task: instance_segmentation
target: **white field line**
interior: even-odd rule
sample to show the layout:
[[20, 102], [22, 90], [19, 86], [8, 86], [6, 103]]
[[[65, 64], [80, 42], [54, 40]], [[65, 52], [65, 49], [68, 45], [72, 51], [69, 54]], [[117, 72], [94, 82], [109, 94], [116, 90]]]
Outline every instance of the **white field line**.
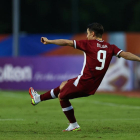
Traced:
[[[128, 121], [126, 120], [131, 121], [135, 121], [136, 119], [136, 121], [140, 120], [140, 118], [130, 118], [132, 119], [126, 118], [121, 118], [115, 119], [109, 118], [111, 119], [86, 119], [86, 122], [87, 121], [91, 121], [89, 122], [94, 121], [123, 121], [125, 120]], [[85, 120], [79, 119], [79, 121], [85, 121]]]
[[[88, 103], [92, 103], [93, 105], [93, 103], [99, 105], [107, 106], [114, 107], [124, 108], [135, 109], [140, 109], [140, 106], [131, 105], [119, 104], [108, 102], [103, 102], [95, 100], [91, 101], [92, 100], [88, 101]], [[76, 100], [71, 100], [72, 104], [73, 102], [77, 102], [82, 103], [82, 102], [87, 103], [85, 102], [81, 99], [82, 100], [78, 99], [79, 100], [74, 99]]]
[[12, 94], [10, 93], [15, 94], [14, 92], [2, 91], [0, 91], [0, 93], [1, 93]]
[[[118, 104], [107, 102], [96, 101], [98, 100], [94, 101], [96, 100], [92, 101], [88, 101], [91, 103], [102, 105], [114, 107], [126, 108], [133, 109], [140, 109], [140, 106], [134, 106], [130, 105]], [[15, 98], [24, 98], [22, 97], [27, 98], [29, 97], [22, 95], [12, 92], [10, 92], [0, 91], [0, 94], [3, 96]], [[84, 102], [81, 100], [72, 100], [72, 102]], [[28, 96], [28, 91], [27, 94]]]
[[0, 119], [0, 121], [23, 121], [25, 119]]
[[92, 102], [95, 104], [103, 105], [107, 106], [116, 107], [124, 108], [128, 108], [131, 109], [129, 108], [134, 109], [140, 109], [140, 106], [134, 106], [121, 104], [118, 104], [106, 102], [94, 101]]
[[[12, 92], [10, 92], [0, 91], [0, 95], [7, 97], [16, 98], [24, 98], [22, 97], [27, 98], [27, 96], [26, 96]], [[28, 96], [28, 91], [27, 94]]]

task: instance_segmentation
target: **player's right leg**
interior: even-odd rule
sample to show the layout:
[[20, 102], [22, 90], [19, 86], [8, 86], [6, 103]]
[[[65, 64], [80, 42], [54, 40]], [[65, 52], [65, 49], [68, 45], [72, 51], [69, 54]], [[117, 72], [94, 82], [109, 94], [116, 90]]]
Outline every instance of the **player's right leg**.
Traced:
[[74, 113], [74, 110], [69, 100], [65, 100], [60, 98], [60, 94], [59, 93], [59, 98], [60, 104], [62, 108], [62, 110], [69, 121], [69, 126], [64, 130], [63, 131], [63, 132], [68, 131], [81, 131], [81, 129], [79, 125], [76, 120]]
[[61, 83], [61, 85], [56, 88], [50, 90], [45, 93], [40, 95], [35, 91], [34, 90], [31, 86], [29, 89], [29, 93], [32, 99], [31, 100], [31, 104], [35, 105], [42, 101], [45, 101], [46, 100], [58, 98], [58, 93], [59, 95], [60, 91], [67, 82], [68, 81], [65, 81]]
[[62, 110], [69, 121], [70, 125], [64, 130], [63, 131], [63, 132], [68, 131], [80, 131], [81, 129], [79, 125], [76, 120], [74, 113], [74, 110], [69, 100], [70, 99], [78, 98], [81, 97], [85, 97], [89, 96], [89, 95], [83, 92], [81, 91], [83, 90], [81, 90], [76, 87], [75, 86], [73, 83], [74, 80], [72, 79], [70, 80], [69, 80], [60, 92], [60, 94], [58, 96]]

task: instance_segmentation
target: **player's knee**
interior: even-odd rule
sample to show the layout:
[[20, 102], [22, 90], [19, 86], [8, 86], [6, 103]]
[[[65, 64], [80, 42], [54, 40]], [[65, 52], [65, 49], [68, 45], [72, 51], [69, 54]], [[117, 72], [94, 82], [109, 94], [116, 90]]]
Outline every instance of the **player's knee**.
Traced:
[[68, 81], [63, 81], [60, 86], [60, 90], [64, 87], [67, 82]]
[[60, 92], [58, 95], [58, 99], [60, 100]]
[[63, 99], [62, 100], [59, 92], [58, 97], [59, 101], [62, 101]]

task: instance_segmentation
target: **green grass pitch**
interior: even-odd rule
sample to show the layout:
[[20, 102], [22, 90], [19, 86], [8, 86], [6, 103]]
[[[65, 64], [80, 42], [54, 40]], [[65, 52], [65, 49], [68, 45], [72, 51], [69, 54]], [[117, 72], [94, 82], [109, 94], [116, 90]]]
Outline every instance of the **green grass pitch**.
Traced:
[[[96, 93], [95, 95], [89, 97], [70, 100], [75, 110], [75, 114], [77, 121], [81, 127], [82, 131], [76, 132], [62, 132], [63, 129], [67, 128], [68, 122], [60, 107], [58, 99], [51, 100], [42, 102], [35, 106], [32, 106], [30, 103], [31, 100], [28, 92], [10, 91], [0, 91], [0, 140], [140, 140], [140, 98], [132, 98], [121, 96], [105, 94], [100, 94]], [[42, 92], [39, 93], [42, 94]]]

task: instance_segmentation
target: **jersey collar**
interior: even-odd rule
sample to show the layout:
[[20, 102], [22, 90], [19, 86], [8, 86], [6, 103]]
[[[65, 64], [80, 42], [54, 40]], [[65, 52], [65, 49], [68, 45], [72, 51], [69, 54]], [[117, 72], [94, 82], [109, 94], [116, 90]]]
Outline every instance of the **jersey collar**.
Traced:
[[101, 40], [95, 39], [100, 42], [104, 42], [104, 40]]

